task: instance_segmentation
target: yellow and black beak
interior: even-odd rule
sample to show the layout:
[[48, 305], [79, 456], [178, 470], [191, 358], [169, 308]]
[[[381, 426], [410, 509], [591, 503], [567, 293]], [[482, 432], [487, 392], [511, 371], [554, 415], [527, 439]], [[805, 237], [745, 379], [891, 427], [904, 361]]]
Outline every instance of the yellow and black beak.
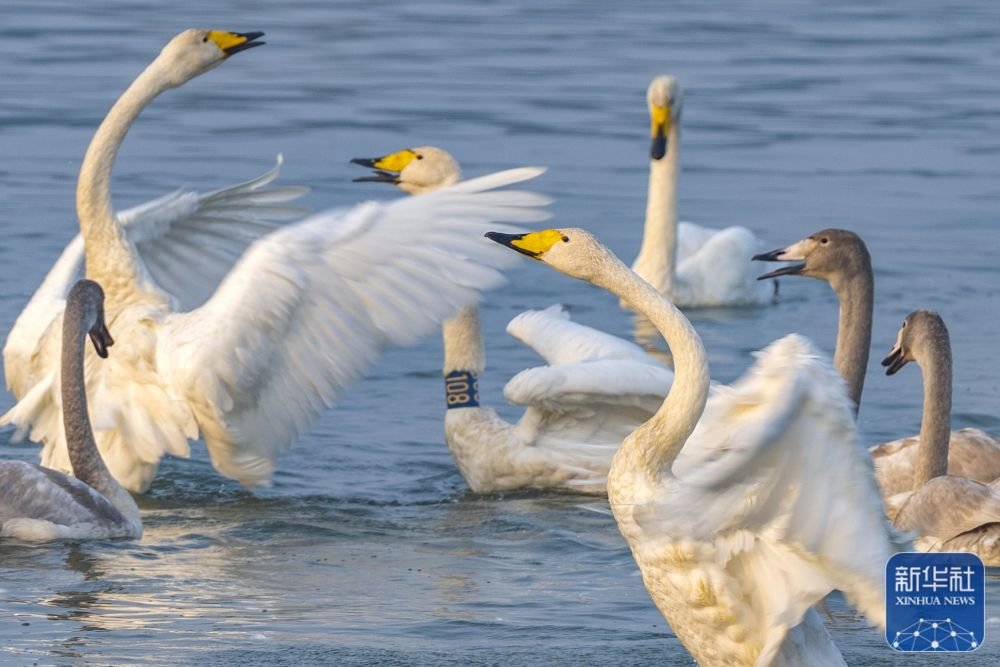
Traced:
[[207, 37], [213, 41], [224, 53], [228, 57], [236, 53], [266, 44], [261, 41], [256, 41], [266, 33], [258, 31], [254, 32], [240, 33], [214, 30], [209, 32]]
[[364, 167], [373, 169], [374, 173], [372, 175], [360, 177], [352, 179], [352, 182], [377, 182], [393, 184], [399, 184], [399, 179], [398, 174], [378, 169], [375, 165], [379, 162], [380, 158], [353, 158], [350, 162]]
[[653, 106], [651, 110], [651, 135], [652, 139], [651, 156], [652, 160], [660, 160], [666, 155], [668, 147], [667, 142], [667, 134], [669, 133], [671, 121], [671, 108], [669, 104], [664, 106]]
[[485, 237], [510, 248], [533, 259], [540, 259], [541, 255], [549, 250], [559, 241], [569, 241], [568, 237], [558, 230], [550, 229], [536, 232], [517, 234], [510, 234], [494, 232], [486, 232]]
[[416, 153], [408, 148], [388, 155], [376, 158], [354, 158], [350, 162], [368, 168], [372, 169], [376, 172], [372, 175], [353, 179], [353, 182], [378, 182], [394, 184], [400, 183], [399, 173], [415, 159], [419, 159]]

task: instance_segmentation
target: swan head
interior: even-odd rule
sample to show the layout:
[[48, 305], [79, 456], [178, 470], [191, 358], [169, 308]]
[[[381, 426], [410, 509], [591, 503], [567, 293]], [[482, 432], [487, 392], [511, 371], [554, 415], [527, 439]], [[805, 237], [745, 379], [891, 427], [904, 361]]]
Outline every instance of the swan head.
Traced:
[[682, 99], [680, 87], [675, 77], [668, 75], [662, 75], [653, 79], [647, 90], [647, 100], [651, 122], [651, 158], [656, 161], [662, 159], [668, 151], [667, 138], [671, 127], [674, 123], [679, 122], [682, 106]]
[[950, 350], [950, 344], [948, 330], [940, 315], [933, 310], [918, 310], [909, 314], [904, 320], [898, 332], [896, 342], [886, 357], [882, 360], [881, 365], [886, 368], [886, 375], [893, 375], [910, 361], [917, 361], [936, 350], [945, 349]]
[[414, 148], [407, 148], [385, 156], [376, 158], [354, 158], [350, 162], [375, 170], [373, 175], [356, 178], [353, 182], [378, 182], [394, 184], [409, 194], [420, 194], [436, 190], [457, 183], [461, 178], [461, 171], [457, 162], [447, 151], [433, 146], [422, 146]]
[[261, 32], [240, 33], [216, 30], [198, 29], [188, 29], [173, 37], [162, 50], [156, 61], [164, 72], [169, 83], [176, 87], [208, 71], [236, 53], [262, 45], [263, 41], [256, 41], [265, 34]]
[[494, 232], [487, 232], [486, 237], [533, 259], [544, 263], [569, 276], [598, 284], [607, 267], [620, 262], [594, 235], [585, 230], [577, 228], [546, 229], [545, 230], [521, 234], [509, 234]]
[[97, 353], [102, 358], [108, 358], [108, 348], [115, 343], [106, 325], [104, 310], [104, 291], [97, 282], [83, 278], [73, 285], [67, 297], [67, 311], [71, 313], [70, 317], [79, 317], [83, 326], [87, 331]]
[[787, 247], [756, 255], [751, 259], [760, 261], [797, 262], [759, 276], [758, 280], [787, 275], [800, 275], [824, 280], [834, 285], [844, 278], [852, 276], [861, 271], [866, 270], [870, 271], [870, 256], [864, 241], [856, 234], [848, 230], [838, 229], [825, 229]]

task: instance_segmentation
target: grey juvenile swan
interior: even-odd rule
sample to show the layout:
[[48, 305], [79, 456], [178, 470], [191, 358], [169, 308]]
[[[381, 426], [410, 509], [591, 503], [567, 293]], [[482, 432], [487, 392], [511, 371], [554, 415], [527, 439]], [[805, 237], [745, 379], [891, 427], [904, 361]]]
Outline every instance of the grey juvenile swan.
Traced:
[[106, 358], [108, 348], [113, 342], [104, 320], [104, 293], [99, 284], [89, 280], [80, 280], [70, 289], [62, 322], [61, 382], [64, 428], [74, 478], [50, 469], [20, 461], [0, 461], [0, 537], [11, 537], [24, 540], [138, 538], [143, 533], [139, 511], [131, 495], [113, 478], [98, 452], [89, 418], [84, 380], [86, 336], [90, 336], [98, 356]]
[[[754, 260], [799, 262], [762, 275], [761, 279], [785, 275], [798, 275], [816, 278], [828, 282], [841, 302], [834, 365], [848, 385], [848, 392], [857, 408], [860, 404], [869, 356], [872, 327], [874, 281], [870, 255], [864, 241], [850, 230], [826, 229], [787, 247], [755, 256]], [[948, 473], [986, 483], [1000, 477], [1000, 440], [979, 429], [966, 428], [951, 433], [948, 460]], [[912, 436], [874, 446], [870, 449], [875, 463], [876, 477], [884, 500], [888, 501], [892, 496], [911, 490], [916, 467], [919, 436]]]
[[896, 495], [887, 503], [891, 518], [899, 529], [918, 532], [916, 543], [924, 551], [966, 551], [979, 555], [987, 566], [1000, 566], [1000, 490], [963, 476], [949, 473], [949, 442], [952, 384], [952, 357], [948, 330], [938, 313], [928, 310], [917, 310], [908, 315], [899, 330], [896, 343], [882, 363], [888, 375], [893, 375], [911, 360], [921, 367], [924, 387], [924, 402], [916, 466], [911, 489]]

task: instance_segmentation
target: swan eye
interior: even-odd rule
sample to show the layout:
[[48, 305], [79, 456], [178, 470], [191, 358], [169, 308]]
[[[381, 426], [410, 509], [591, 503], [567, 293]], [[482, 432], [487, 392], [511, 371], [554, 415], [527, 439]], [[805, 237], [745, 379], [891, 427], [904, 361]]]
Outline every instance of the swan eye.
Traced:
[[209, 38], [207, 34], [203, 37], [203, 43], [207, 43]]
[[822, 237], [820, 240], [821, 244], [828, 244], [829, 240], [827, 237]]
[[417, 160], [422, 160], [424, 156], [419, 154], [417, 154], [416, 157]]
[[561, 240], [566, 243], [568, 243], [570, 239], [566, 236], [564, 235]]

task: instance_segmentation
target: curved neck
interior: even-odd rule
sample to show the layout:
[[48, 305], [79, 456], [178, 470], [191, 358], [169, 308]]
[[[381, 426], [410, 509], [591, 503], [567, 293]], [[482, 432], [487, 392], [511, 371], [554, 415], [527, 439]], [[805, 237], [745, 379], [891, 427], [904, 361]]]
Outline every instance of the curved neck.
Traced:
[[115, 103], [100, 125], [88, 147], [81, 166], [76, 195], [76, 203], [86, 256], [86, 275], [100, 281], [108, 296], [108, 303], [117, 303], [121, 295], [134, 288], [135, 277], [142, 274], [138, 258], [115, 217], [111, 199], [111, 173], [120, 146], [127, 132], [144, 107], [163, 91], [173, 86], [161, 72], [161, 68], [155, 60], [136, 79]]
[[673, 122], [668, 132], [666, 156], [659, 160], [651, 160], [646, 215], [642, 242], [639, 253], [634, 263], [635, 270], [642, 278], [650, 282], [660, 291], [669, 292], [673, 285], [677, 250], [677, 186], [679, 174], [679, 122]]
[[946, 336], [930, 343], [928, 358], [918, 359], [923, 378], [924, 392], [923, 412], [921, 424], [919, 449], [914, 476], [914, 491], [935, 477], [946, 475], [948, 467], [948, 453], [951, 428], [950, 424], [952, 381], [952, 365], [950, 345]]
[[668, 395], [655, 415], [632, 433], [624, 442], [615, 457], [617, 466], [619, 459], [632, 470], [639, 470], [651, 480], [670, 473], [670, 468], [702, 415], [709, 392], [709, 368], [706, 353], [699, 336], [687, 319], [653, 287], [615, 259], [615, 263], [593, 283], [615, 294], [631, 308], [648, 318], [664, 338], [674, 359], [674, 380]]
[[79, 302], [69, 301], [63, 316], [63, 337], [61, 359], [61, 390], [64, 426], [69, 457], [74, 476], [106, 496], [110, 488], [118, 486], [108, 470], [96, 446], [88, 413], [84, 371], [84, 357], [87, 333], [83, 326], [82, 310]]
[[849, 396], [854, 403], [855, 415], [859, 409], [869, 357], [872, 331], [873, 303], [873, 277], [870, 261], [866, 259], [862, 264], [861, 270], [855, 272], [851, 277], [831, 281], [831, 285], [838, 296], [840, 304], [837, 341], [834, 357], [834, 367], [847, 383]]

